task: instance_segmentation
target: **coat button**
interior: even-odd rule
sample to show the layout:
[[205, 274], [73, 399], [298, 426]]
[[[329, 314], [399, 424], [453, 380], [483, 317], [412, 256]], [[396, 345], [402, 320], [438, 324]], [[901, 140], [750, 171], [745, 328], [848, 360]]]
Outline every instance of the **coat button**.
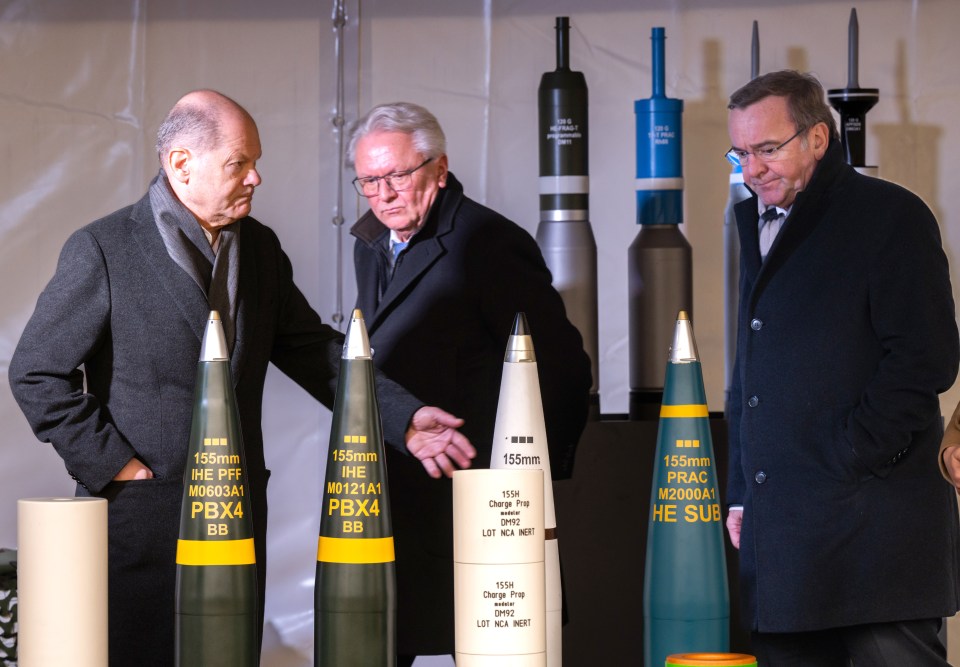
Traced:
[[767, 474], [763, 471], [758, 471], [755, 475], [755, 480], [757, 484], [764, 484], [767, 479]]
[[752, 319], [750, 324], [751, 328], [755, 331], [759, 331], [762, 327], [763, 326], [763, 322], [759, 319]]
[[759, 400], [757, 396], [751, 396], [748, 400], [748, 406], [752, 408], [758, 406], [759, 402]]

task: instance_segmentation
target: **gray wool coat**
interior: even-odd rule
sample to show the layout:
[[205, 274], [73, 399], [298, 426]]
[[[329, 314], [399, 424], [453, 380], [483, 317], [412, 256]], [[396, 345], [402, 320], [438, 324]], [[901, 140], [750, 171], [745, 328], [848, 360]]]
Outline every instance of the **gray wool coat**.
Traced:
[[[103, 497], [109, 500], [110, 665], [168, 667], [173, 664], [174, 632], [175, 556], [200, 345], [210, 308], [200, 287], [168, 256], [147, 197], [75, 232], [64, 245], [55, 274], [41, 295], [10, 363], [9, 380], [15, 397], [40, 441], [51, 442], [78, 483], [77, 494]], [[240, 271], [235, 344], [231, 364], [243, 435], [260, 586], [261, 624], [266, 564], [267, 480], [261, 424], [262, 398], [267, 367], [271, 362], [329, 408], [333, 404], [343, 336], [323, 323], [293, 282], [292, 267], [274, 232], [249, 216], [236, 222], [240, 241]], [[404, 432], [412, 414], [424, 404], [382, 376], [378, 387], [386, 440], [404, 452]], [[112, 478], [132, 456], [137, 456], [156, 474], [152, 480], [112, 482]]]

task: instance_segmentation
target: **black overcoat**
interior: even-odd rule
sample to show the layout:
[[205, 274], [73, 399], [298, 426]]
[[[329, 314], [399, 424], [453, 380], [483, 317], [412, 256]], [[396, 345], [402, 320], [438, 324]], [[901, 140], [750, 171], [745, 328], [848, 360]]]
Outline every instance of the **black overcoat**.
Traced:
[[728, 500], [744, 507], [739, 559], [745, 624], [762, 632], [794, 632], [866, 623], [949, 616], [958, 610], [958, 519], [955, 492], [940, 476], [936, 458], [942, 430], [938, 393], [948, 390], [956, 376], [960, 352], [948, 267], [935, 217], [919, 198], [895, 184], [861, 175], [843, 162], [839, 145], [834, 141], [796, 202], [763, 265], [758, 250], [758, 204], [755, 196], [735, 206], [742, 251], [738, 342], [731, 401]]
[[[170, 667], [173, 663], [174, 635], [175, 557], [200, 345], [211, 306], [195, 281], [170, 258], [153, 217], [148, 195], [138, 202], [76, 231], [64, 245], [54, 277], [41, 295], [11, 361], [9, 377], [13, 393], [40, 441], [51, 442], [78, 483], [77, 493], [109, 499], [109, 608], [111, 665]], [[240, 254], [236, 340], [231, 362], [248, 470], [262, 611], [266, 564], [267, 480], [261, 424], [262, 396], [267, 368], [270, 361], [327, 406], [332, 406], [343, 336], [323, 323], [294, 283], [291, 265], [274, 232], [249, 216], [236, 222]], [[386, 436], [395, 446], [404, 447], [404, 431], [412, 413], [423, 404], [382, 377], [378, 387]], [[112, 482], [112, 478], [132, 456], [137, 456], [156, 474], [152, 480]]]
[[[462, 429], [479, 451], [473, 467], [489, 467], [504, 355], [516, 312], [524, 311], [529, 323], [537, 359], [553, 476], [558, 479], [570, 476], [575, 448], [586, 419], [591, 372], [580, 334], [567, 319], [561, 297], [551, 285], [551, 276], [536, 242], [528, 232], [501, 215], [465, 197], [459, 181], [449, 173], [446, 187], [441, 189], [424, 224], [400, 258], [390, 282], [386, 253], [390, 231], [369, 212], [354, 225], [358, 305], [366, 319], [376, 366], [428, 403], [432, 401], [467, 421]], [[397, 557], [398, 595], [398, 651], [405, 655], [453, 653], [454, 649], [453, 616], [452, 505], [450, 480], [429, 479], [418, 460], [388, 451], [387, 455]]]

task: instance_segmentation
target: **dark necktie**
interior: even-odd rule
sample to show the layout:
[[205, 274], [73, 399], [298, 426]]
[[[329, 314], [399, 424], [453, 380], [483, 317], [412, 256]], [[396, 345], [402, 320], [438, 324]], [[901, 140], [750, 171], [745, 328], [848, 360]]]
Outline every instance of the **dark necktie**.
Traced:
[[761, 258], [765, 258], [777, 235], [781, 227], [782, 214], [777, 211], [776, 207], [768, 207], [761, 215], [761, 224], [759, 230], [759, 242]]

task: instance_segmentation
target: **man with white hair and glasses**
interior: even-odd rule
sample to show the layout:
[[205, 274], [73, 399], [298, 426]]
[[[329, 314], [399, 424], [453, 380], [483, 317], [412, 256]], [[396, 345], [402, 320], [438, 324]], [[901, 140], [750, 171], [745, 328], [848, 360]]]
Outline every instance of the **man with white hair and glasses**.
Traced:
[[[435, 116], [421, 106], [403, 102], [376, 106], [351, 128], [347, 160], [355, 167], [357, 192], [367, 199], [371, 209], [353, 226], [358, 301], [367, 323], [375, 364], [426, 402], [435, 400], [465, 420], [462, 431], [477, 448], [476, 467], [489, 466], [504, 355], [516, 313], [525, 312], [536, 350], [553, 477], [570, 477], [576, 445], [586, 420], [591, 379], [590, 366], [579, 332], [567, 319], [561, 297], [551, 285], [551, 276], [533, 236], [513, 222], [464, 196], [462, 185], [448, 169], [444, 134]], [[454, 639], [451, 483], [440, 473], [452, 474], [453, 463], [436, 456], [438, 468], [429, 475], [415, 461], [396, 452], [387, 453], [396, 550], [398, 591], [398, 667], [411, 664], [417, 655], [453, 653]]]

